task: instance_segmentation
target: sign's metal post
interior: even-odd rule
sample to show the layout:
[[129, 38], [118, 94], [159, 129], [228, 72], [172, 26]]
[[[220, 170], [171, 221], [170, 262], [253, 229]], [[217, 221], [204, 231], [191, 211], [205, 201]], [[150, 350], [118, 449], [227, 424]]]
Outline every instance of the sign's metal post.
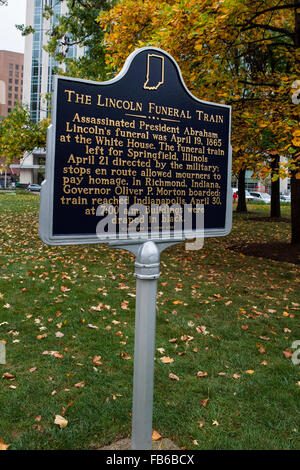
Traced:
[[156, 312], [156, 302], [157, 284], [159, 276], [159, 250], [157, 246], [154, 242], [150, 241], [142, 244], [135, 260], [136, 294], [135, 338], [134, 355], [133, 401], [132, 418], [132, 450], [152, 450], [152, 425], [153, 403], [154, 360], [155, 338]]
[[127, 250], [135, 254], [136, 300], [135, 326], [134, 365], [133, 390], [132, 423], [132, 450], [152, 450], [152, 428], [153, 406], [154, 372], [155, 335], [156, 323], [156, 305], [157, 285], [160, 274], [160, 255], [163, 250], [175, 244], [183, 242], [183, 238], [173, 238], [172, 242], [169, 240], [165, 241], [161, 239], [154, 241], [150, 240], [138, 243], [127, 240], [122, 243], [115, 241], [109, 243], [113, 247]]

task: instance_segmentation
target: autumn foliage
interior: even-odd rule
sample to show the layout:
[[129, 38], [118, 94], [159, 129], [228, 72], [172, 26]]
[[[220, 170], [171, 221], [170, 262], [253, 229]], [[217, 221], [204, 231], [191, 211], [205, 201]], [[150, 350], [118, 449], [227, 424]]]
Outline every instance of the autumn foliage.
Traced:
[[[187, 86], [195, 96], [206, 101], [223, 102], [232, 106], [232, 127], [233, 169], [236, 174], [242, 169], [250, 169], [263, 178], [270, 176], [274, 157], [278, 155], [284, 157], [272, 179], [292, 177], [292, 189], [298, 202], [292, 201], [292, 210], [298, 221], [300, 217], [296, 206], [300, 206], [299, 192], [300, 178], [299, 100], [292, 100], [292, 94], [296, 92], [299, 77], [300, 39], [300, 2], [296, 0], [291, 2], [268, 0], [264, 2], [249, 0], [171, 0], [162, 2], [150, 0], [122, 0], [109, 11], [99, 14], [99, 26], [105, 30], [105, 42], [107, 46], [106, 64], [113, 74], [120, 70], [128, 54], [138, 47], [155, 46], [168, 51], [179, 64]], [[300, 240], [300, 234], [294, 233], [295, 242]]]

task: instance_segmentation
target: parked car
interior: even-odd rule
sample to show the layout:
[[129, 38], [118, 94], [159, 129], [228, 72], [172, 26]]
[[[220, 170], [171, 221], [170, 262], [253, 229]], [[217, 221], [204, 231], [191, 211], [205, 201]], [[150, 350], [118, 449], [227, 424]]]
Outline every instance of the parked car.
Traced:
[[245, 190], [245, 195], [246, 201], [251, 200], [255, 200], [255, 197], [252, 196], [248, 190]]
[[252, 196], [254, 201], [260, 201], [264, 203], [270, 203], [271, 199], [270, 195], [266, 193], [260, 192], [254, 192], [250, 191], [250, 195]]
[[33, 192], [40, 192], [41, 186], [37, 184], [30, 184], [27, 186], [27, 190]]
[[289, 195], [280, 195], [280, 201], [283, 202], [289, 202], [290, 204], [291, 200], [291, 196]]

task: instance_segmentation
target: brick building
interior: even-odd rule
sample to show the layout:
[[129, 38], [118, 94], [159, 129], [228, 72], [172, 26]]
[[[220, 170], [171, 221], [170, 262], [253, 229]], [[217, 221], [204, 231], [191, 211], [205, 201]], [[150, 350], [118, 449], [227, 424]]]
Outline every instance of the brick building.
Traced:
[[3, 50], [0, 50], [0, 116], [6, 117], [10, 111], [14, 108], [17, 102], [22, 102], [23, 92], [24, 57], [24, 54], [20, 53]]
[[[0, 50], [0, 119], [5, 118], [16, 105], [17, 102], [22, 103], [23, 93], [24, 58], [24, 54], [5, 50]], [[4, 171], [0, 172], [0, 187], [5, 187], [17, 180], [20, 172], [19, 169], [6, 168]], [[1, 162], [1, 154], [0, 156], [0, 164]]]

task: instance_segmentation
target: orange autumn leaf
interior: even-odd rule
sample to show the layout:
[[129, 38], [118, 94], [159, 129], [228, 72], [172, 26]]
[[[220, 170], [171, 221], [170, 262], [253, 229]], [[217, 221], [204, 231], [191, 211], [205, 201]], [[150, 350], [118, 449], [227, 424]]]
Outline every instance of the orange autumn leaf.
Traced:
[[162, 439], [162, 437], [157, 431], [153, 430], [152, 435], [152, 440], [155, 441]]
[[206, 407], [209, 400], [209, 398], [207, 398], [203, 400], [202, 399], [201, 403], [203, 407]]
[[179, 381], [179, 377], [176, 375], [172, 373], [170, 373], [168, 377], [173, 380]]
[[7, 450], [10, 445], [9, 444], [5, 444], [3, 438], [0, 438], [0, 450]]
[[101, 356], [95, 355], [93, 359], [93, 364], [96, 365], [102, 365], [103, 363], [101, 361]]
[[131, 356], [126, 353], [123, 351], [122, 350], [121, 357], [126, 360], [127, 360], [131, 359]]
[[163, 357], [159, 359], [165, 364], [169, 363], [173, 363], [174, 361], [174, 359], [166, 356], [163, 356]]
[[205, 377], [209, 375], [208, 374], [207, 372], [198, 371], [197, 376], [203, 378], [201, 377]]
[[293, 357], [292, 356], [293, 354], [291, 350], [287, 349], [288, 350], [283, 351], [284, 356], [287, 358]]

